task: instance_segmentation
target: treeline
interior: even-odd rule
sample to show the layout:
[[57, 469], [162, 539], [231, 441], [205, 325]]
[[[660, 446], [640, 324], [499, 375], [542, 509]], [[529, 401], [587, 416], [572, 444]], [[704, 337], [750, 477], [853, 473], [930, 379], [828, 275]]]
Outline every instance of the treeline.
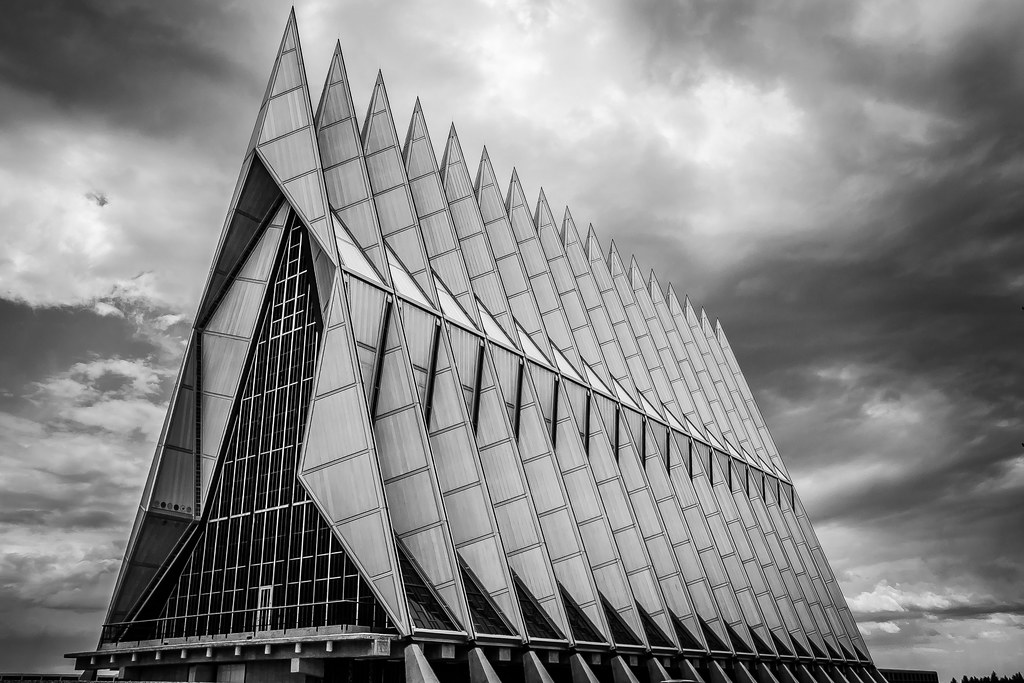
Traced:
[[988, 676], [979, 677], [973, 676], [968, 676], [964, 675], [959, 681], [954, 677], [950, 683], [1024, 683], [1024, 676], [1020, 671], [1010, 676], [998, 676], [994, 671]]

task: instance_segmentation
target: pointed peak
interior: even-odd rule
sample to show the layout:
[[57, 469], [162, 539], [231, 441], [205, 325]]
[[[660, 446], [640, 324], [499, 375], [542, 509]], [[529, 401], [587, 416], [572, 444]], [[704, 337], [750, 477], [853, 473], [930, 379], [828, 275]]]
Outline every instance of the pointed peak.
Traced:
[[575, 221], [567, 206], [563, 218], [563, 237], [568, 241], [570, 237], [574, 237], [576, 241], [580, 241], [579, 233]]
[[728, 342], [726, 337], [725, 332], [720, 319], [716, 318], [715, 323], [715, 334], [720, 344], [724, 348], [728, 348]]
[[615, 242], [612, 240], [610, 244], [608, 259], [609, 266], [613, 276], [625, 275], [626, 271], [617, 249]]
[[544, 226], [549, 226], [556, 228], [553, 215], [543, 189], [542, 187], [539, 192], [538, 198], [534, 214], [534, 219], [539, 231]]
[[562, 223], [560, 231], [560, 235], [563, 245], [568, 244], [573, 239], [578, 242], [579, 238], [575, 222], [567, 205], [564, 210]]
[[487, 185], [493, 185], [495, 192], [498, 192], [497, 187], [497, 183], [486, 146], [484, 146], [482, 150], [480, 161], [478, 165], [476, 177], [474, 185], [475, 191], [479, 192], [481, 188]]
[[634, 256], [631, 258], [629, 268], [629, 274], [631, 285], [634, 290], [645, 288], [646, 284], [643, 277], [642, 272]]
[[464, 159], [454, 122], [450, 127], [441, 162], [440, 169], [441, 176], [443, 181], [447, 178], [447, 170], [450, 165], [459, 164], [464, 164]]
[[506, 210], [511, 212], [512, 207], [519, 205], [526, 207], [527, 205], [524, 192], [518, 174], [517, 169], [513, 167], [510, 181], [506, 198]]
[[336, 43], [332, 57], [329, 71], [327, 79], [329, 86], [338, 83], [345, 83], [347, 88], [348, 82], [347, 71], [340, 39]]
[[652, 299], [656, 304], [665, 302], [665, 291], [661, 286], [657, 276], [653, 268], [649, 271], [648, 280], [648, 292]]
[[[419, 99], [417, 96], [414, 106], [403, 148], [403, 155], [408, 163], [408, 157], [410, 145], [417, 139], [424, 138], [429, 142], [429, 135], [427, 131], [426, 122]], [[432, 149], [432, 145], [428, 145]]]
[[672, 283], [669, 283], [666, 290], [667, 299], [670, 307], [674, 311], [672, 312], [684, 310], [680, 304]]
[[637, 278], [642, 281], [642, 272], [636, 259], [635, 255], [633, 255], [630, 260], [630, 264], [629, 269], [631, 274], [635, 272]]
[[382, 71], [378, 70], [378, 72], [370, 102], [367, 119], [364, 125], [368, 126], [373, 115], [390, 109], [386, 90], [386, 86], [384, 81]]
[[684, 309], [688, 322], [698, 322], [697, 314], [688, 297], [689, 296], [684, 296]]
[[596, 231], [591, 223], [588, 227], [588, 231], [586, 241], [586, 248], [588, 259], [592, 261], [600, 259], [603, 259], [602, 249]]
[[296, 48], [297, 44], [297, 22], [294, 7], [290, 10], [281, 46], [281, 53]]

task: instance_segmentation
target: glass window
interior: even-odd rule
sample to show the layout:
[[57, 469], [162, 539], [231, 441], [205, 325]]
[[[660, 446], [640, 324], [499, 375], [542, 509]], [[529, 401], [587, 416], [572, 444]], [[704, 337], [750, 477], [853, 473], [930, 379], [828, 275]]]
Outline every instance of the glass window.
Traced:
[[347, 229], [332, 210], [331, 215], [334, 226], [334, 231], [339, 254], [343, 264], [353, 271], [377, 283], [382, 283], [380, 276], [364, 255], [363, 251], [356, 243], [349, 233]]
[[575, 380], [581, 384], [586, 384], [586, 382], [580, 375], [563, 354], [552, 343], [551, 348], [558, 368], [563, 375]]
[[162, 582], [149, 594], [137, 620], [113, 636], [111, 640], [135, 640], [344, 625], [394, 629], [386, 614], [297, 479], [297, 467], [323, 328], [306, 230], [294, 221], [281, 249], [264, 307], [263, 321], [255, 336], [250, 360], [239, 391], [237, 412], [230, 424], [205, 515]]
[[524, 352], [527, 357], [535, 361], [544, 365], [551, 366], [550, 362], [525, 330], [517, 323], [516, 325], [519, 338]]
[[450, 319], [470, 329], [476, 330], [477, 328], [441, 280], [435, 274], [434, 279], [440, 306], [444, 314]]
[[620, 402], [638, 411], [642, 410], [640, 408], [621, 384], [618, 380], [613, 379], [616, 394]]
[[434, 310], [426, 296], [390, 248], [385, 247], [392, 281], [397, 293], [410, 300], [428, 309]]
[[510, 348], [515, 349], [515, 345], [494, 318], [478, 300], [478, 309], [480, 318], [483, 325], [485, 334], [490, 338]]

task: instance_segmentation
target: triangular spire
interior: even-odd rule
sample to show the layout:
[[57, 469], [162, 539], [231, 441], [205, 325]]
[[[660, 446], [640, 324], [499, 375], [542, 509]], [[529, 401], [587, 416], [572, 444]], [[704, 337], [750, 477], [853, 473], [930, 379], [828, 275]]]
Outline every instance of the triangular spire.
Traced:
[[387, 283], [391, 281], [382, 249], [383, 242], [372, 197], [355, 108], [340, 42], [336, 43], [316, 116], [316, 129], [329, 203], [361, 249]]
[[[282, 188], [291, 205], [333, 264], [338, 264], [332, 226], [327, 216], [327, 199], [317, 142], [313, 128], [313, 115], [294, 11], [291, 12], [264, 101], [251, 142], [267, 169]], [[326, 299], [328, 292], [321, 292], [322, 299]]]
[[[515, 319], [547, 357], [551, 357], [551, 342], [530, 284], [530, 274], [520, 249], [500, 192], [486, 147], [484, 147], [476, 175], [475, 186], [477, 201], [485, 227], [485, 234], [496, 263], [503, 264], [497, 271], [507, 298], [509, 309]], [[518, 330], [508, 330], [513, 339], [518, 338]]]
[[369, 174], [369, 181], [384, 242], [390, 247], [421, 288], [433, 306], [437, 306], [437, 295], [408, 182], [382, 74], [379, 71], [362, 133], [363, 150]]
[[441, 164], [440, 175], [453, 222], [473, 291], [507, 336], [512, 335], [516, 332], [506, 295], [498, 274], [494, 256], [486, 236], [483, 218], [477, 204], [473, 186], [454, 124], [450, 128]]
[[[469, 276], [456, 233], [442, 183], [427, 126], [420, 102], [417, 97], [403, 150], [404, 159], [423, 241], [431, 267], [442, 283], [438, 292], [445, 288], [454, 296], [461, 308], [462, 318], [468, 317], [478, 329], [481, 324], [477, 308], [476, 298], [471, 288]], [[443, 296], [439, 301], [444, 308], [445, 300]]]
[[534, 221], [539, 232], [542, 226], [550, 226], [557, 233], [558, 229], [553, 217], [553, 214], [547, 200], [543, 187], [540, 189], [534, 215]]

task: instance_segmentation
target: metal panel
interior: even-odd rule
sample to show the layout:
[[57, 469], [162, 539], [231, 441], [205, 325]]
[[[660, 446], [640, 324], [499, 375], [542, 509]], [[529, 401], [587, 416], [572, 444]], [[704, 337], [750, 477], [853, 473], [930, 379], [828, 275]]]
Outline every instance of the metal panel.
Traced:
[[393, 249], [412, 276], [424, 291], [432, 304], [436, 305], [436, 295], [432, 278], [430, 274], [425, 248], [418, 234], [418, 228], [411, 194], [398, 147], [398, 142], [383, 80], [379, 74], [363, 131], [364, 151], [369, 163], [372, 154], [374, 172], [369, 177], [384, 241]]
[[361, 387], [354, 342], [340, 277], [336, 278], [333, 289], [314, 391], [299, 467], [299, 480], [323, 512], [346, 551], [377, 591], [378, 596], [401, 631], [408, 634], [409, 627], [395, 548], [391, 541], [393, 534], [387, 512], [385, 495], [376, 455], [370, 434], [369, 410]]
[[442, 188], [442, 184], [426, 124], [420, 104], [417, 98], [404, 147], [404, 156], [410, 181], [412, 185], [414, 202], [430, 264], [438, 276], [459, 302], [476, 326], [480, 326], [475, 298], [471, 288], [468, 272], [460, 251], [447, 201]]
[[336, 210], [358, 245], [387, 281], [388, 276], [382, 248], [382, 238], [372, 200], [350, 87], [339, 43], [335, 49], [316, 115], [316, 130], [326, 184], [326, 189], [329, 205]]

